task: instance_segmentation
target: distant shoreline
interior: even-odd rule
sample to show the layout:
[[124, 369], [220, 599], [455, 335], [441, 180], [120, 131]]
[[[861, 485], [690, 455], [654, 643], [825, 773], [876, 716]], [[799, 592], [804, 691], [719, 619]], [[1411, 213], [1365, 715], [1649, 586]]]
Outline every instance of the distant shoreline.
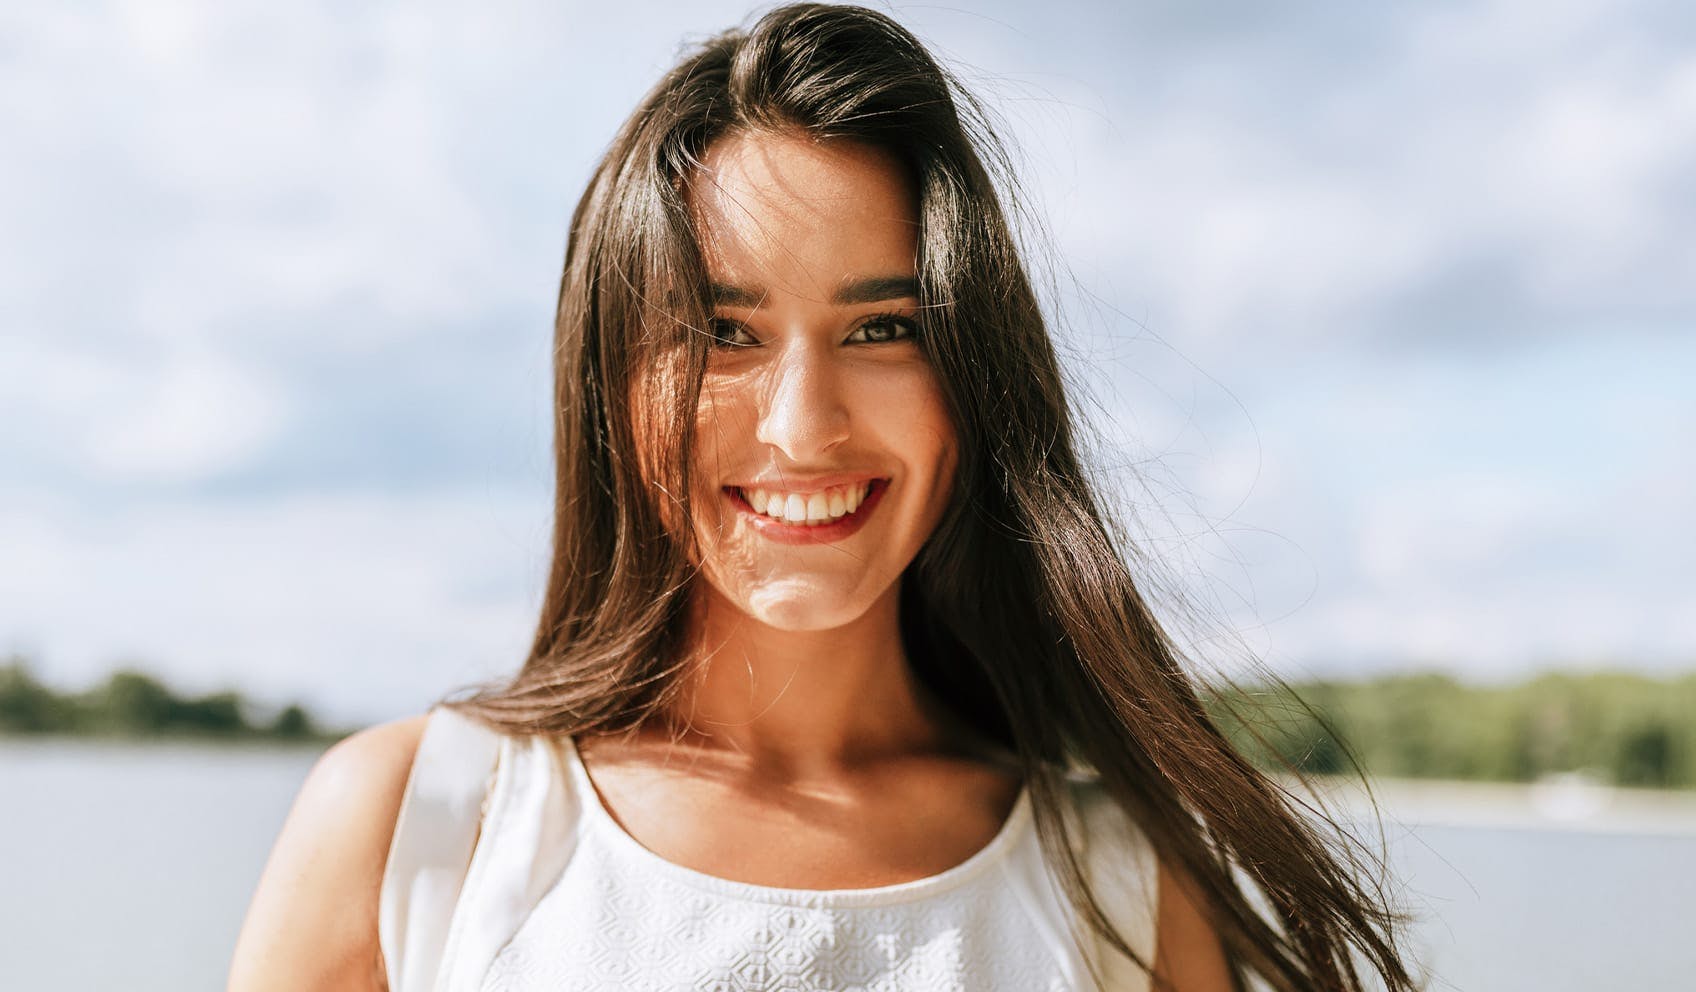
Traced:
[[227, 744], [233, 742], [296, 743], [303, 745], [327, 744], [346, 736], [346, 731], [326, 726], [297, 702], [272, 708], [255, 702], [232, 690], [192, 696], [182, 695], [152, 675], [135, 669], [117, 669], [98, 685], [80, 692], [64, 692], [41, 682], [23, 658], [0, 659], [0, 738], [44, 738], [108, 740], [130, 743], [153, 741]]
[[143, 734], [64, 732], [26, 732], [0, 731], [0, 749], [19, 748], [82, 746], [128, 751], [157, 750], [190, 750], [213, 751], [243, 750], [254, 751], [321, 751], [345, 738], [352, 732], [315, 731], [312, 736], [281, 736], [260, 732], [237, 735], [179, 733], [147, 733]]
[[[1432, 826], [1616, 833], [1696, 835], [1696, 790], [1617, 787], [1582, 775], [1554, 775], [1533, 783], [1371, 778], [1372, 797], [1368, 797], [1358, 779], [1343, 777], [1315, 777], [1315, 785], [1329, 812], [1367, 823], [1375, 817], [1374, 800], [1386, 828]], [[1304, 799], [1310, 794], [1298, 787], [1291, 788]]]
[[[1432, 779], [1370, 778], [1370, 798], [1358, 779], [1345, 776], [1313, 776], [1311, 791], [1287, 776], [1273, 775], [1273, 780], [1302, 801], [1310, 804], [1316, 791], [1322, 811], [1346, 824], [1358, 835], [1381, 821], [1388, 835], [1424, 827], [1443, 827], [1696, 837], [1696, 790], [1617, 787], [1581, 774], [1554, 775], [1533, 783], [1489, 782]], [[314, 738], [229, 737], [177, 734], [132, 737], [114, 734], [0, 734], [0, 752], [82, 751], [109, 754], [117, 760], [142, 759], [171, 752], [221, 756], [265, 754], [312, 757], [338, 741], [339, 735]]]

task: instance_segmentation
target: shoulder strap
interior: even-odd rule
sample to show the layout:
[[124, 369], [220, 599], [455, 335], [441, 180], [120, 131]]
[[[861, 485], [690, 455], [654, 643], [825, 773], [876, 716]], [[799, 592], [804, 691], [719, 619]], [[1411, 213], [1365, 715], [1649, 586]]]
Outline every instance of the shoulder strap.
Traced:
[[[1083, 833], [1085, 865], [1095, 897], [1109, 922], [1146, 963], [1152, 964], [1155, 950], [1158, 900], [1158, 857], [1138, 824], [1095, 782], [1073, 784]], [[1112, 990], [1147, 990], [1151, 981], [1146, 971], [1099, 937], [1095, 942], [1095, 959], [1105, 983], [1104, 988]]]
[[541, 899], [555, 886], [574, 854], [582, 825], [582, 804], [562, 766], [564, 751], [558, 738], [537, 736], [503, 738], [498, 778], [489, 797], [483, 823], [484, 838], [476, 846], [437, 967], [436, 988], [440, 990], [480, 989], [490, 966], [523, 925]]
[[411, 770], [383, 875], [379, 907], [379, 940], [390, 992], [428, 992], [434, 983], [448, 929], [478, 838], [483, 808], [499, 755], [501, 738], [496, 732], [452, 710], [439, 707], [430, 711]]

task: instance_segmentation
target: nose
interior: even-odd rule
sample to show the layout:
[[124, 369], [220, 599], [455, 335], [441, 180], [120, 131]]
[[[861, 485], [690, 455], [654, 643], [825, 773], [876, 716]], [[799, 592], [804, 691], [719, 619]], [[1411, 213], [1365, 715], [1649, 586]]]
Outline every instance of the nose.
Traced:
[[765, 400], [756, 431], [757, 440], [778, 449], [791, 461], [802, 464], [813, 464], [848, 437], [850, 419], [839, 371], [834, 368], [826, 346], [803, 340], [792, 340], [783, 350], [769, 369]]

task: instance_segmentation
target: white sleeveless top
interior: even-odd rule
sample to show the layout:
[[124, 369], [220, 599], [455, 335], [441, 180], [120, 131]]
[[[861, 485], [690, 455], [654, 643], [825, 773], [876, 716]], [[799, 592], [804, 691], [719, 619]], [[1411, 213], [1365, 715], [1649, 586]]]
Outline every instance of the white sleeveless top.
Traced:
[[[775, 888], [725, 880], [668, 862], [631, 839], [601, 805], [570, 738], [509, 737], [440, 707], [428, 718], [406, 789], [382, 882], [379, 919], [381, 949], [391, 992], [939, 992], [1065, 992], [1094, 989], [1087, 960], [1095, 963], [1113, 992], [1147, 992], [1149, 978], [1134, 963], [1097, 940], [1076, 916], [1042, 857], [1026, 793], [990, 844], [951, 869], [916, 881], [865, 889], [817, 890]], [[1083, 858], [1102, 908], [1145, 962], [1154, 957], [1156, 860], [1142, 833], [1096, 787], [1081, 782], [1074, 787]]]

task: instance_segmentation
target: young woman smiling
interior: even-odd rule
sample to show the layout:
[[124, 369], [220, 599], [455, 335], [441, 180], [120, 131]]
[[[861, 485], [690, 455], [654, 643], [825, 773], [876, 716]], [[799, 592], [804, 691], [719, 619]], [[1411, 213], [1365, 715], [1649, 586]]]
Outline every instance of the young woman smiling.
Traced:
[[911, 35], [879, 13], [800, 4], [706, 43], [660, 83], [615, 138], [574, 215], [557, 315], [556, 541], [541, 623], [531, 655], [513, 680], [348, 739], [324, 755], [305, 783], [257, 892], [236, 955], [231, 988], [549, 989], [1234, 990], [1252, 975], [1276, 990], [1359, 989], [1358, 956], [1395, 991], [1412, 987], [1395, 951], [1392, 913], [1376, 903], [1277, 789], [1233, 752], [1206, 716], [1169, 640], [1146, 608], [1077, 458], [1053, 350], [985, 164], [991, 145], [959, 91]]

